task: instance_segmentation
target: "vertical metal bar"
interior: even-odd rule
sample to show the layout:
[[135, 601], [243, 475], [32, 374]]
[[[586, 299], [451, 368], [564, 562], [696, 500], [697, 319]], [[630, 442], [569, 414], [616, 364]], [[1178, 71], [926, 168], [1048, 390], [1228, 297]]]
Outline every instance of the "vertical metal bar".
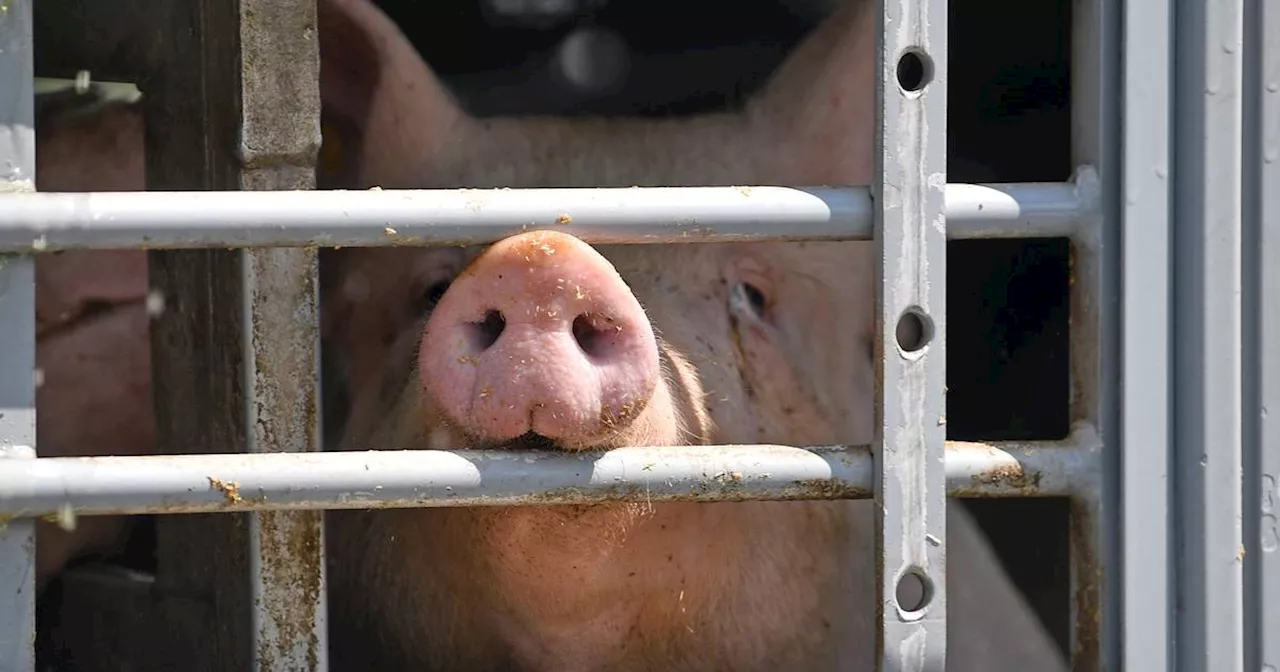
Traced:
[[[150, 280], [165, 302], [152, 324], [152, 356], [159, 450], [198, 453], [229, 451], [313, 450], [319, 448], [315, 250], [195, 250], [150, 253]], [[315, 0], [202, 0], [138, 7], [157, 43], [149, 51], [145, 89], [148, 190], [311, 189], [319, 143], [318, 43]], [[320, 670], [327, 668], [322, 511], [273, 514], [178, 516], [157, 521], [157, 594], [163, 598], [170, 645], [193, 669]], [[252, 496], [225, 482], [227, 499]]]
[[[31, 260], [0, 257], [0, 343], [5, 344], [0, 350], [0, 470], [6, 460], [34, 458], [34, 277]], [[0, 669], [27, 672], [34, 670], [35, 608], [35, 519], [25, 518], [7, 521], [0, 526], [0, 600]]]
[[[314, 247], [242, 250], [243, 303], [242, 342], [248, 452], [313, 451], [321, 450], [317, 259]], [[314, 166], [320, 142], [319, 67], [315, 0], [240, 0], [241, 89], [241, 186], [245, 189], [314, 189]], [[256, 512], [249, 521], [250, 565], [254, 612], [254, 671], [319, 671], [328, 670], [324, 511]]]
[[1242, 520], [1242, 379], [1241, 234], [1243, 0], [1181, 0], [1176, 6], [1174, 190], [1175, 310], [1175, 389], [1176, 539], [1179, 553], [1176, 639], [1179, 668], [1186, 671], [1221, 672], [1243, 669]]
[[[317, 264], [316, 250], [287, 248], [249, 250], [242, 252], [245, 289], [244, 350], [245, 379], [251, 391], [246, 396], [249, 452], [320, 451]], [[255, 670], [327, 670], [327, 618], [323, 510], [254, 513], [250, 525], [250, 564], [254, 606]]]
[[1120, 666], [1118, 619], [1122, 588], [1116, 568], [1122, 537], [1118, 512], [1121, 463], [1119, 458], [1120, 308], [1120, 269], [1121, 175], [1120, 171], [1121, 67], [1121, 35], [1122, 3], [1105, 0], [1082, 0], [1068, 4], [1072, 17], [1071, 83], [1073, 152], [1080, 182], [1096, 180], [1099, 217], [1073, 244], [1071, 298], [1072, 418], [1095, 426], [1106, 450], [1101, 482], [1077, 496], [1072, 503], [1070, 520], [1072, 605], [1071, 653], [1073, 671], [1116, 669]]
[[[5, 458], [34, 457], [35, 438], [35, 290], [34, 261], [30, 256], [0, 255], [0, 454], [0, 470]], [[0, 6], [0, 192], [34, 191], [35, 166], [32, 22], [31, 0], [13, 0]], [[35, 521], [25, 518], [0, 525], [0, 669], [22, 672], [34, 671], [35, 601]]]
[[1169, 157], [1170, 126], [1171, 8], [1170, 0], [1125, 0], [1123, 21], [1122, 204], [1122, 376], [1120, 442], [1122, 498], [1122, 614], [1119, 623], [1124, 669], [1170, 670], [1172, 645], [1171, 630], [1172, 589], [1170, 517], [1171, 404], [1169, 371], [1171, 360]]
[[878, 597], [877, 669], [904, 672], [945, 669], [946, 612], [944, 426], [946, 234], [945, 202], [948, 3], [943, 0], [881, 0], [878, 18], [878, 85], [877, 177], [872, 191], [876, 207], [874, 236], [880, 273], [876, 288], [879, 327], [874, 482], [877, 515]]
[[1272, 4], [1257, 0], [1245, 0], [1244, 139], [1243, 143], [1245, 180], [1243, 212], [1245, 244], [1244, 305], [1245, 363], [1244, 410], [1245, 612], [1245, 670], [1280, 671], [1280, 666], [1280, 585], [1280, 451], [1280, 426], [1269, 411], [1280, 410], [1280, 273], [1280, 129], [1280, 11]]

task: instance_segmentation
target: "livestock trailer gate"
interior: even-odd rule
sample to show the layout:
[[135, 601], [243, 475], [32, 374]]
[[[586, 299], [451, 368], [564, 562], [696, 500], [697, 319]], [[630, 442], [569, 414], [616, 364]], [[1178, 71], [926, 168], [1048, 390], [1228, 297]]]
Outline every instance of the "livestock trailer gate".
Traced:
[[[35, 193], [33, 0], [0, 0], [0, 445], [0, 671], [35, 669], [35, 520], [119, 514], [181, 514], [191, 532], [167, 561], [226, 583], [201, 623], [168, 622], [225, 640], [237, 631], [218, 615], [252, 613], [246, 661], [192, 661], [189, 669], [327, 670], [326, 599], [322, 509], [525, 504], [643, 497], [652, 501], [784, 500], [873, 497], [878, 506], [879, 670], [943, 670], [947, 629], [946, 497], [1063, 498], [1070, 502], [1069, 655], [1073, 670], [1275, 671], [1280, 665], [1280, 532], [1274, 503], [1280, 494], [1280, 426], [1267, 410], [1280, 405], [1280, 11], [1257, 0], [1072, 0], [1071, 181], [950, 185], [947, 180], [948, 6], [946, 0], [880, 0], [877, 172], [870, 188], [760, 187], [747, 199], [738, 188], [314, 191], [320, 129], [316, 0], [209, 0], [155, 3], [144, 20], [157, 27], [153, 43], [128, 53], [146, 74], [147, 193]], [[749, 240], [875, 240], [877, 255], [877, 438], [872, 446], [778, 446], [727, 453], [719, 446], [622, 450], [586, 455], [544, 453], [517, 468], [484, 451], [321, 452], [317, 247], [489, 243], [530, 226], [556, 226], [591, 243], [695, 244]], [[153, 282], [170, 316], [153, 327], [160, 439], [164, 457], [41, 458], [36, 438], [35, 262], [42, 254], [87, 249], [148, 249]], [[946, 440], [947, 240], [1067, 237], [1070, 242], [1070, 433], [1062, 441], [977, 443]], [[911, 605], [897, 598], [904, 580], [923, 588]], [[222, 561], [211, 551], [231, 540], [244, 549]], [[87, 3], [83, 21], [113, 10]]]

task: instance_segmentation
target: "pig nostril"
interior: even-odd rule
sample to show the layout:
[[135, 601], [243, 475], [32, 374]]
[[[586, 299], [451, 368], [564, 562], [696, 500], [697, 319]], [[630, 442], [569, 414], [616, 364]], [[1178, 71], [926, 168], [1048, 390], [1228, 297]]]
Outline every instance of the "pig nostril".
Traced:
[[589, 356], [598, 356], [602, 354], [602, 350], [606, 347], [605, 332], [595, 326], [594, 321], [590, 316], [583, 314], [574, 319], [572, 326], [572, 334], [582, 351]]
[[481, 353], [495, 344], [505, 328], [505, 320], [500, 311], [494, 310], [488, 310], [481, 322], [473, 323], [474, 328], [474, 344]]

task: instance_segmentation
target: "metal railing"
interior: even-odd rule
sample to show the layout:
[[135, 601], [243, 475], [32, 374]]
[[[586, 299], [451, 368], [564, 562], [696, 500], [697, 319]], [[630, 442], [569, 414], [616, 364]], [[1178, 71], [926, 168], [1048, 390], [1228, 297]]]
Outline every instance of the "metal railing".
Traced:
[[[240, 165], [201, 167], [178, 179], [156, 169], [145, 194], [34, 194], [30, 0], [10, 0], [0, 14], [0, 192], [0, 258], [0, 447], [0, 516], [11, 517], [0, 536], [0, 669], [33, 670], [33, 517], [56, 514], [253, 512], [248, 536], [257, 669], [326, 669], [323, 529], [317, 509], [494, 505], [630, 499], [701, 501], [876, 498], [881, 604], [889, 604], [904, 573], [927, 581], [930, 603], [881, 613], [880, 665], [896, 671], [942, 669], [945, 638], [945, 496], [1071, 498], [1072, 669], [1275, 670], [1280, 664], [1276, 501], [1280, 438], [1268, 410], [1280, 404], [1280, 300], [1280, 172], [1276, 169], [1280, 18], [1259, 0], [1076, 1], [1073, 11], [1073, 144], [1077, 174], [1072, 184], [945, 185], [946, 1], [882, 0], [877, 184], [858, 188], [716, 188], [310, 192], [318, 133], [318, 93], [245, 73], [287, 67], [298, 82], [317, 76], [313, 0], [229, 0], [195, 26], [238, 31], [237, 48], [223, 53], [202, 39], [167, 46], [172, 71], [154, 83], [158, 107], [204, 91], [173, 117], [196, 110], [203, 132], [240, 135]], [[481, 243], [539, 226], [555, 226], [590, 243], [700, 243], [730, 240], [871, 239], [878, 245], [878, 427], [874, 446], [722, 446], [510, 458], [495, 452], [320, 452], [315, 247]], [[153, 272], [177, 315], [240, 315], [200, 337], [178, 322], [158, 326], [164, 337], [197, 350], [204, 341], [239, 335], [239, 346], [204, 377], [238, 372], [244, 390], [215, 386], [204, 404], [245, 400], [239, 424], [193, 435], [206, 410], [184, 423], [160, 413], [165, 442], [222, 454], [34, 459], [34, 255], [68, 248], [156, 249]], [[945, 239], [1068, 236], [1074, 249], [1071, 297], [1072, 436], [1042, 444], [944, 442]], [[233, 290], [200, 300], [181, 290], [211, 277], [234, 278]], [[930, 343], [895, 344], [896, 325], [903, 318], [921, 321]], [[897, 65], [900, 58], [920, 59], [927, 81], [900, 86]], [[176, 356], [157, 360], [157, 380], [184, 389]], [[903, 659], [901, 643], [924, 635], [923, 658]], [[206, 544], [237, 537], [206, 518]], [[154, 152], [150, 168], [174, 167], [187, 158]], [[234, 101], [236, 129], [209, 108]], [[273, 319], [302, 306], [311, 323]], [[166, 3], [167, 21], [194, 21]], [[199, 248], [242, 249], [182, 257]], [[170, 405], [189, 403], [192, 395], [177, 391]]]

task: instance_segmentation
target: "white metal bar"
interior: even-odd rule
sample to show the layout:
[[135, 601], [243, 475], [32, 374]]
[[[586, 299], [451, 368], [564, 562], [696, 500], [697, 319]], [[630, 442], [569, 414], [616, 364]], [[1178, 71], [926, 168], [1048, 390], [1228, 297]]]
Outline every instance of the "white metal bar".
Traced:
[[879, 273], [876, 285], [877, 323], [876, 425], [874, 442], [878, 617], [876, 669], [897, 672], [920, 672], [945, 668], [946, 638], [946, 504], [945, 444], [946, 243], [947, 3], [943, 0], [879, 0], [876, 20], [879, 73], [877, 88], [876, 178], [873, 184], [876, 258]]
[[1172, 52], [1171, 47], [1172, 13], [1170, 0], [1129, 0], [1124, 3], [1122, 150], [1123, 322], [1120, 457], [1122, 489], [1123, 604], [1120, 625], [1124, 669], [1171, 670], [1173, 642], [1171, 629], [1172, 581], [1170, 518], [1171, 405], [1170, 382], [1171, 352], [1169, 162]]
[[[871, 497], [874, 463], [868, 446], [823, 446], [800, 448], [773, 444], [675, 447], [632, 447], [603, 452], [417, 451], [388, 450], [308, 453], [243, 453], [36, 459], [0, 468], [0, 517], [34, 517], [70, 511], [77, 515], [134, 514], [172, 514], [325, 509], [538, 505], [608, 501], [705, 501], [855, 499]], [[1047, 497], [1068, 495], [1090, 486], [1097, 476], [1101, 450], [1092, 431], [1079, 431], [1068, 442], [1003, 444], [949, 443], [946, 454], [946, 488], [953, 497]]]
[[1245, 242], [1244, 309], [1245, 354], [1244, 447], [1245, 575], [1245, 670], [1280, 670], [1280, 571], [1280, 437], [1280, 425], [1269, 412], [1280, 407], [1280, 287], [1280, 147], [1280, 12], [1275, 5], [1257, 0], [1245, 0], [1244, 141], [1245, 200], [1243, 205]]
[[1179, 551], [1176, 638], [1178, 668], [1187, 672], [1226, 672], [1243, 669], [1242, 407], [1242, 225], [1241, 221], [1243, 0], [1180, 0], [1175, 6], [1174, 223], [1175, 276], [1174, 425], [1176, 472], [1176, 532]]
[[[318, 265], [317, 250], [313, 248], [254, 248], [241, 251], [243, 318], [241, 322], [245, 405], [246, 453], [315, 453], [321, 450]], [[294, 189], [301, 196], [314, 187], [314, 170], [295, 167], [313, 165], [320, 139], [319, 55], [316, 0], [239, 0], [239, 34], [242, 188], [255, 190]], [[324, 672], [328, 669], [327, 592], [323, 510], [255, 511], [249, 526], [249, 564], [253, 601], [254, 656], [252, 666], [255, 672]]]
[[[35, 288], [34, 261], [31, 257], [0, 254], [0, 469], [6, 461], [34, 457], [35, 435]], [[0, 193], [9, 195], [34, 189], [35, 164], [32, 24], [32, 1], [10, 0], [0, 10]], [[35, 521], [28, 519], [0, 524], [0, 669], [24, 672], [34, 671], [35, 605]]]
[[[238, 248], [261, 246], [368, 246], [489, 243], [532, 227], [556, 227], [592, 243], [689, 243], [778, 238], [824, 240], [871, 239], [873, 214], [868, 188], [710, 187], [450, 190], [59, 193], [0, 195], [0, 252], [50, 251], [79, 248], [117, 249]], [[955, 185], [945, 187], [950, 238], [1034, 237], [1075, 237], [1081, 222], [1090, 220], [1095, 202], [1092, 180], [1074, 183]]]

